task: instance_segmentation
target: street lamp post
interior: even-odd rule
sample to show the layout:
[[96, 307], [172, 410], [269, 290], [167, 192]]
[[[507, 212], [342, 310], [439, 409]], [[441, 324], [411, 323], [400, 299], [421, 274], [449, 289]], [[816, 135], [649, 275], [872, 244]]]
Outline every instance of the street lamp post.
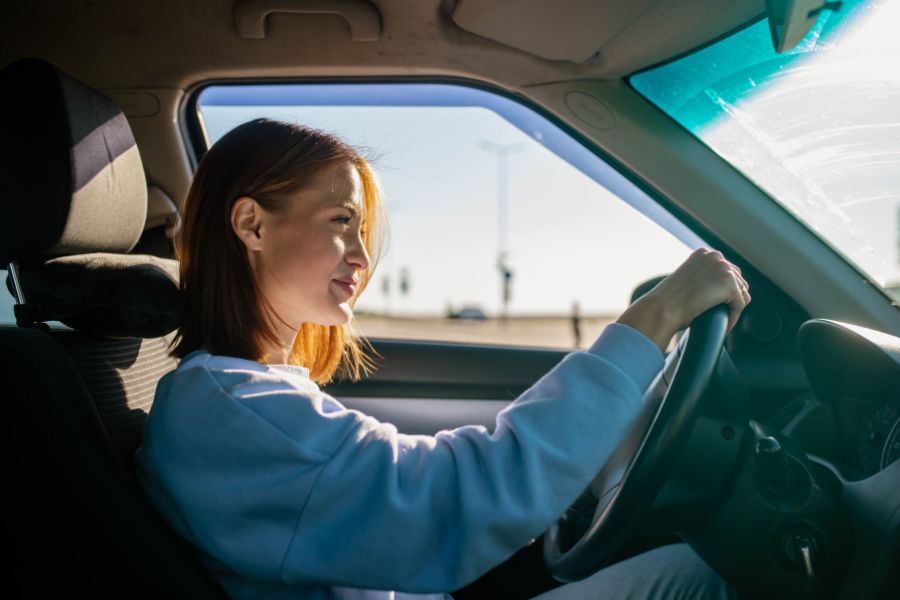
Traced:
[[499, 144], [482, 138], [478, 144], [483, 150], [493, 153], [497, 156], [497, 191], [498, 213], [498, 245], [497, 266], [501, 281], [501, 321], [505, 326], [508, 316], [508, 308], [511, 297], [511, 288], [513, 273], [508, 262], [508, 170], [509, 156], [521, 149], [522, 144], [518, 143], [508, 144]]

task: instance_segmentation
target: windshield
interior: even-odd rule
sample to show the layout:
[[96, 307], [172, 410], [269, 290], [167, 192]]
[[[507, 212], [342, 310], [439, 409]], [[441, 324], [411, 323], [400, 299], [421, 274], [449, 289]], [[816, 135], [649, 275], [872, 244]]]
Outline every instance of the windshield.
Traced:
[[799, 46], [783, 54], [775, 53], [765, 19], [696, 53], [629, 78], [632, 86], [740, 170], [895, 300], [900, 299], [900, 34], [900, 1], [845, 1], [836, 12], [825, 12]]

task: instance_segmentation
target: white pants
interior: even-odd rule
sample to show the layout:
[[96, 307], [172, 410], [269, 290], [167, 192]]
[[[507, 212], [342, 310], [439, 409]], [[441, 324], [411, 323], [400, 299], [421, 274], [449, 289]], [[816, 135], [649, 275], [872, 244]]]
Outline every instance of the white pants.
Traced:
[[[580, 581], [566, 584], [536, 596], [534, 600], [675, 600], [684, 599], [733, 600], [738, 598], [737, 592], [713, 570], [686, 544], [681, 543], [660, 547], [611, 565]], [[401, 592], [379, 592], [346, 588], [334, 588], [340, 600], [453, 600], [449, 594], [416, 594]]]
[[597, 600], [601, 599], [644, 600], [711, 599], [733, 600], [738, 598], [737, 592], [685, 544], [675, 544], [657, 548], [604, 568], [585, 579], [558, 587], [537, 596], [538, 600]]

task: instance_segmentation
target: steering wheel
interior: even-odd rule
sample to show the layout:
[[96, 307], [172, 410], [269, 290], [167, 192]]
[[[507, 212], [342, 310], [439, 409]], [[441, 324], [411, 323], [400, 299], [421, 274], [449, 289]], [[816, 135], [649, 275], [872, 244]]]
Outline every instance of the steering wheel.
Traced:
[[727, 305], [722, 304], [711, 308], [695, 318], [672, 352], [667, 356], [665, 365], [644, 394], [642, 411], [607, 463], [578, 499], [544, 535], [543, 550], [544, 561], [550, 573], [559, 581], [568, 582], [580, 580], [594, 573], [612, 558], [645, 515], [676, 461], [699, 413], [704, 390], [714, 374], [726, 335], [729, 314]]

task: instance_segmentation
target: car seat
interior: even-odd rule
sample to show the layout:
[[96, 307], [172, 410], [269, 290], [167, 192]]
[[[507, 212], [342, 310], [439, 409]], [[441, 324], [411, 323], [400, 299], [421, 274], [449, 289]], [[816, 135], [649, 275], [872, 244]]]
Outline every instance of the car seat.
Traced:
[[160, 377], [178, 364], [166, 351], [167, 342], [184, 315], [174, 261], [128, 254], [143, 233], [147, 210], [147, 185], [138, 150], [126, 118], [110, 99], [36, 58], [11, 63], [0, 74], [0, 174], [5, 185], [0, 198], [0, 262], [9, 266], [8, 286], [17, 297], [16, 326], [0, 326], [0, 371], [3, 377], [7, 439], [12, 439], [13, 479], [9, 489], [14, 578], [33, 596], [41, 592], [88, 593], [95, 596], [228, 598], [196, 553], [160, 516], [135, 481], [132, 461]]

